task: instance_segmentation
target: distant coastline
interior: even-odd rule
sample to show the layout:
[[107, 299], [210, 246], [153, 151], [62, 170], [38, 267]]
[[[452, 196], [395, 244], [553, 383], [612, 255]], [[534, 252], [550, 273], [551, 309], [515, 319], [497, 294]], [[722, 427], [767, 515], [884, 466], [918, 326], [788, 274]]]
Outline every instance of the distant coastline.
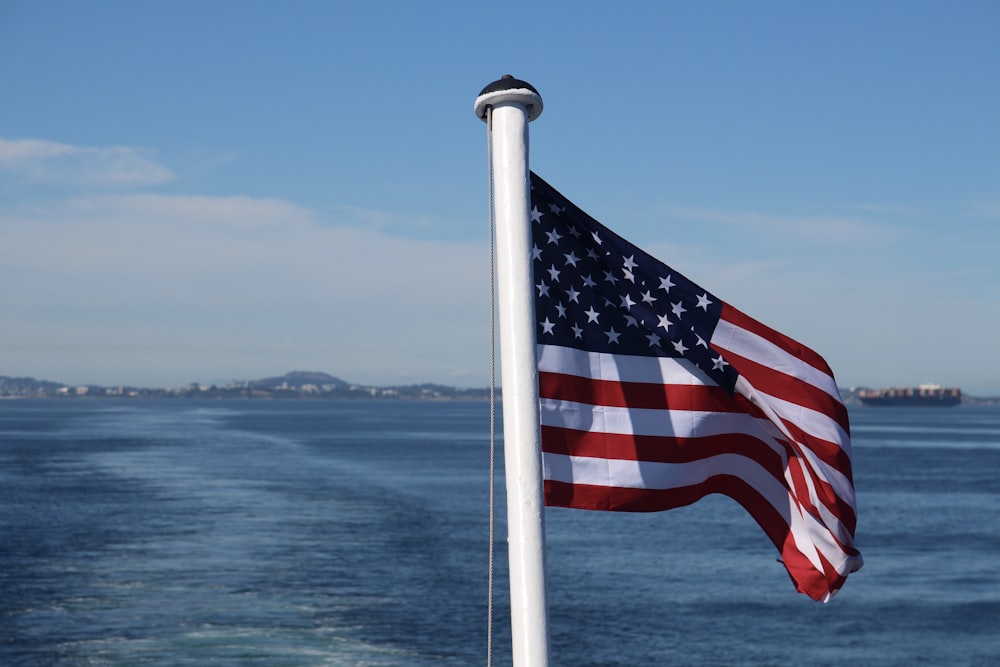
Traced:
[[349, 383], [337, 377], [321, 372], [293, 371], [284, 375], [253, 380], [236, 380], [224, 385], [191, 383], [183, 388], [155, 388], [127, 386], [72, 385], [29, 377], [16, 377], [0, 376], [0, 399], [34, 398], [51, 399], [90, 399], [113, 398], [136, 399], [397, 399], [410, 400], [483, 400], [489, 398], [489, 388], [460, 388], [430, 383], [393, 386], [378, 386]]
[[[97, 399], [104, 398], [151, 399], [350, 399], [451, 400], [489, 400], [489, 388], [461, 388], [431, 383], [386, 386], [366, 385], [351, 383], [324, 372], [294, 371], [281, 376], [250, 380], [235, 380], [225, 385], [192, 383], [182, 388], [153, 388], [130, 386], [73, 385], [28, 377], [12, 377], [0, 375], [0, 399], [37, 398], [50, 399]], [[863, 387], [839, 388], [842, 398], [846, 405], [853, 407], [862, 406], [859, 395], [869, 388]], [[1000, 405], [1000, 397], [979, 397], [962, 394], [961, 403], [968, 405]]]

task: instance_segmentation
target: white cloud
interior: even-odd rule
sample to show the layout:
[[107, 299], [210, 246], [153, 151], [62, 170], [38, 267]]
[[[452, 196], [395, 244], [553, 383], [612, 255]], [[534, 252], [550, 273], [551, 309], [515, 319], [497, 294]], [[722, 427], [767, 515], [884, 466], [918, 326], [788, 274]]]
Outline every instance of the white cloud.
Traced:
[[[295, 369], [327, 371], [350, 381], [384, 384], [426, 381], [485, 387], [488, 368], [488, 258], [486, 242], [428, 241], [394, 236], [361, 220], [391, 220], [394, 228], [408, 224], [406, 216], [338, 209], [335, 218], [324, 218], [311, 209], [280, 199], [103, 193], [69, 199], [32, 210], [0, 206], [0, 283], [11, 287], [0, 292], [0, 373], [82, 383], [183, 385], [187, 382], [272, 375]], [[720, 258], [714, 245], [652, 244], [646, 249], [729, 302], [823, 353], [844, 384], [910, 381], [899, 369], [945, 384], [969, 384], [967, 366], [930, 354], [942, 340], [968, 345], [1000, 336], [994, 308], [956, 301], [955, 280], [938, 269], [929, 273], [884, 249], [864, 244], [834, 252]], [[997, 367], [996, 352], [986, 351], [973, 367]], [[746, 224], [765, 224], [761, 215]]]
[[895, 216], [914, 217], [922, 215], [922, 212], [918, 209], [910, 206], [885, 204], [863, 203], [853, 205], [852, 208], [861, 211], [878, 214], [886, 214]]
[[433, 242], [391, 237], [376, 230], [319, 222], [312, 211], [285, 201], [242, 197], [222, 198], [137, 194], [82, 197], [32, 213], [0, 214], [0, 281], [19, 288], [0, 292], [0, 349], [6, 358], [17, 358], [21, 373], [65, 379], [58, 369], [44, 370], [54, 353], [66, 362], [84, 357], [92, 367], [117, 368], [117, 378], [80, 378], [80, 382], [171, 383], [229, 374], [245, 377], [300, 368], [323, 370], [360, 382], [444, 381], [484, 385], [488, 355], [488, 260], [486, 243]]
[[969, 203], [965, 206], [965, 214], [970, 217], [974, 218], [990, 220], [1000, 220], [1000, 200], [990, 201], [986, 200]]
[[417, 232], [431, 230], [440, 225], [440, 220], [435, 220], [425, 216], [378, 210], [353, 206], [339, 206], [334, 209], [344, 224], [350, 224], [388, 232], [392, 230], [407, 232]]
[[718, 223], [747, 227], [759, 232], [787, 237], [796, 237], [816, 241], [851, 244], [862, 243], [886, 243], [897, 237], [897, 232], [890, 227], [861, 219], [846, 217], [824, 216], [781, 216], [763, 213], [695, 208], [671, 208], [666, 211], [669, 215], [691, 221]]
[[0, 169], [10, 172], [28, 182], [92, 188], [130, 188], [157, 185], [174, 180], [175, 176], [171, 170], [150, 158], [147, 151], [132, 147], [115, 146], [105, 147], [86, 147], [34, 139], [10, 139], [0, 138]]

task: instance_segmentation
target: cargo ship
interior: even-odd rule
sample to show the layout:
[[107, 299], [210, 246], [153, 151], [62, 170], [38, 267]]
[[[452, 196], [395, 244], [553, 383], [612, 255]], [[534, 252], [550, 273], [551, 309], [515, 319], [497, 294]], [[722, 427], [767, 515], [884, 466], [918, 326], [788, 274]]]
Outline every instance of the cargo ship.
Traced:
[[935, 384], [924, 384], [917, 387], [895, 387], [879, 389], [867, 389], [858, 391], [858, 397], [866, 406], [910, 406], [943, 407], [958, 405], [962, 397], [961, 390], [957, 388], [945, 388]]

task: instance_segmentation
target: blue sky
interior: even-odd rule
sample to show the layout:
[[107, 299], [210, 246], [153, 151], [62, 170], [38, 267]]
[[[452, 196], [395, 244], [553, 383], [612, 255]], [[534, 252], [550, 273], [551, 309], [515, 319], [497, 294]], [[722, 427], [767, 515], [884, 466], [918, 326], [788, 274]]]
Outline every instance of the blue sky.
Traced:
[[589, 213], [734, 305], [824, 354], [842, 386], [941, 383], [981, 395], [1000, 395], [1000, 4], [994, 2], [504, 3], [446, 2], [0, 2], [0, 358], [0, 373], [79, 383], [173, 386], [319, 369], [357, 383], [390, 384], [429, 381], [483, 387], [489, 378], [486, 129], [471, 110], [480, 89], [506, 72], [533, 83], [545, 100], [545, 112], [531, 127], [531, 167]]

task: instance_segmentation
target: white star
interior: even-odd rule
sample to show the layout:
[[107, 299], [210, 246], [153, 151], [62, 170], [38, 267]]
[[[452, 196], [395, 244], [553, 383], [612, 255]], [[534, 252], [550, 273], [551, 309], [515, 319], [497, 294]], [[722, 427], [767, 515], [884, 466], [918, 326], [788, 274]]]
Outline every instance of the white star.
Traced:
[[683, 342], [679, 340], [672, 343], [672, 344], [675, 349], [677, 353], [683, 355], [688, 349], [683, 343]]
[[554, 282], [558, 282], [558, 277], [561, 271], [557, 269], [553, 264], [548, 271], [550, 275], [551, 280]]
[[536, 287], [539, 291], [538, 296], [548, 296], [549, 290], [549, 286], [542, 281]]
[[707, 293], [706, 293], [697, 297], [698, 301], [695, 307], [700, 307], [707, 313], [708, 306], [713, 302], [707, 298]]
[[546, 317], [545, 321], [541, 323], [543, 330], [542, 334], [547, 334], [554, 335], [553, 329], [554, 327], [554, 323], [549, 322], [548, 318]]
[[651, 305], [651, 304], [657, 300], [656, 297], [652, 296], [649, 289], [642, 294], [642, 301]]
[[724, 361], [721, 355], [717, 358], [713, 359], [713, 370], [724, 370], [725, 366], [730, 365], [725, 361]]
[[631, 308], [636, 302], [632, 301], [629, 295], [626, 294], [620, 297], [620, 307], [627, 310]]
[[578, 230], [576, 226], [571, 226], [568, 231], [575, 238], [579, 239], [582, 235], [580, 231]]
[[554, 228], [552, 231], [546, 232], [546, 234], [548, 237], [548, 244], [557, 244], [562, 237]]
[[658, 322], [659, 320], [658, 326], [662, 327], [665, 331], [669, 332], [669, 328], [672, 324], [666, 315], [658, 315]]
[[589, 259], [595, 260], [595, 261], [599, 259], [599, 257], [595, 250], [592, 248], [588, 248], [588, 250], [587, 254]]
[[567, 265], [571, 265], [576, 267], [579, 260], [580, 259], [576, 257], [574, 251], [568, 254], [564, 254], [566, 261]]
[[660, 284], [659, 288], [663, 289], [669, 294], [671, 286], [672, 287], [676, 285], [671, 281], [671, 277], [669, 274], [666, 278], [660, 277]]
[[656, 333], [651, 333], [645, 336], [649, 342], [649, 347], [659, 347], [661, 339]]
[[707, 350], [708, 346], [706, 342], [701, 336], [696, 333], [694, 327], [692, 327], [692, 332], [695, 332], [695, 337], [696, 335], [697, 341], [696, 346], [701, 346], [706, 348]]
[[569, 301], [579, 303], [578, 297], [580, 293], [571, 287], [566, 291], [567, 297]]
[[637, 264], [634, 260], [634, 255], [627, 257], [626, 259], [625, 257], [623, 262], [625, 267], [630, 271], [635, 268]]
[[604, 243], [603, 242], [600, 238], [597, 232], [592, 232], [592, 236], [594, 240], [598, 245], [602, 245]]
[[551, 212], [557, 214], [555, 215], [560, 215], [563, 210], [566, 210], [563, 208], [561, 208], [557, 205], [553, 203], [549, 205], [549, 207]]
[[625, 318], [627, 323], [627, 327], [633, 327], [633, 326], [638, 328], [638, 323], [636, 318], [630, 315], [626, 315]]
[[682, 306], [682, 302], [679, 301], [671, 304], [673, 314], [680, 319], [682, 314], [687, 310]]
[[606, 307], [614, 307], [614, 303], [607, 297], [604, 297], [604, 303]]
[[537, 206], [532, 208], [531, 215], [531, 222], [539, 222], [543, 214], [538, 211]]
[[596, 284], [592, 279], [590, 275], [588, 275], [583, 277], [583, 283], [585, 287], [594, 287], [597, 285]]
[[532, 252], [532, 260], [536, 260], [540, 259], [542, 251], [542, 250], [537, 247], [537, 245], [533, 245]]
[[566, 308], [564, 304], [560, 303], [556, 306], [556, 307], [560, 318], [566, 318]]
[[618, 339], [621, 334], [615, 331], [612, 326], [611, 329], [604, 334], [608, 336], [608, 343], [619, 343]]
[[610, 272], [606, 271], [605, 272], [605, 281], [614, 284], [617, 282], [617, 278], [614, 277]]
[[585, 313], [588, 317], [588, 323], [593, 322], [597, 322], [599, 317], [599, 313], [593, 309], [592, 305]]
[[625, 269], [623, 269], [624, 278], [634, 284], [635, 282], [634, 274], [629, 270]]
[[571, 328], [574, 334], [575, 338], [580, 339], [582, 339], [582, 332], [583, 330], [575, 324]]

